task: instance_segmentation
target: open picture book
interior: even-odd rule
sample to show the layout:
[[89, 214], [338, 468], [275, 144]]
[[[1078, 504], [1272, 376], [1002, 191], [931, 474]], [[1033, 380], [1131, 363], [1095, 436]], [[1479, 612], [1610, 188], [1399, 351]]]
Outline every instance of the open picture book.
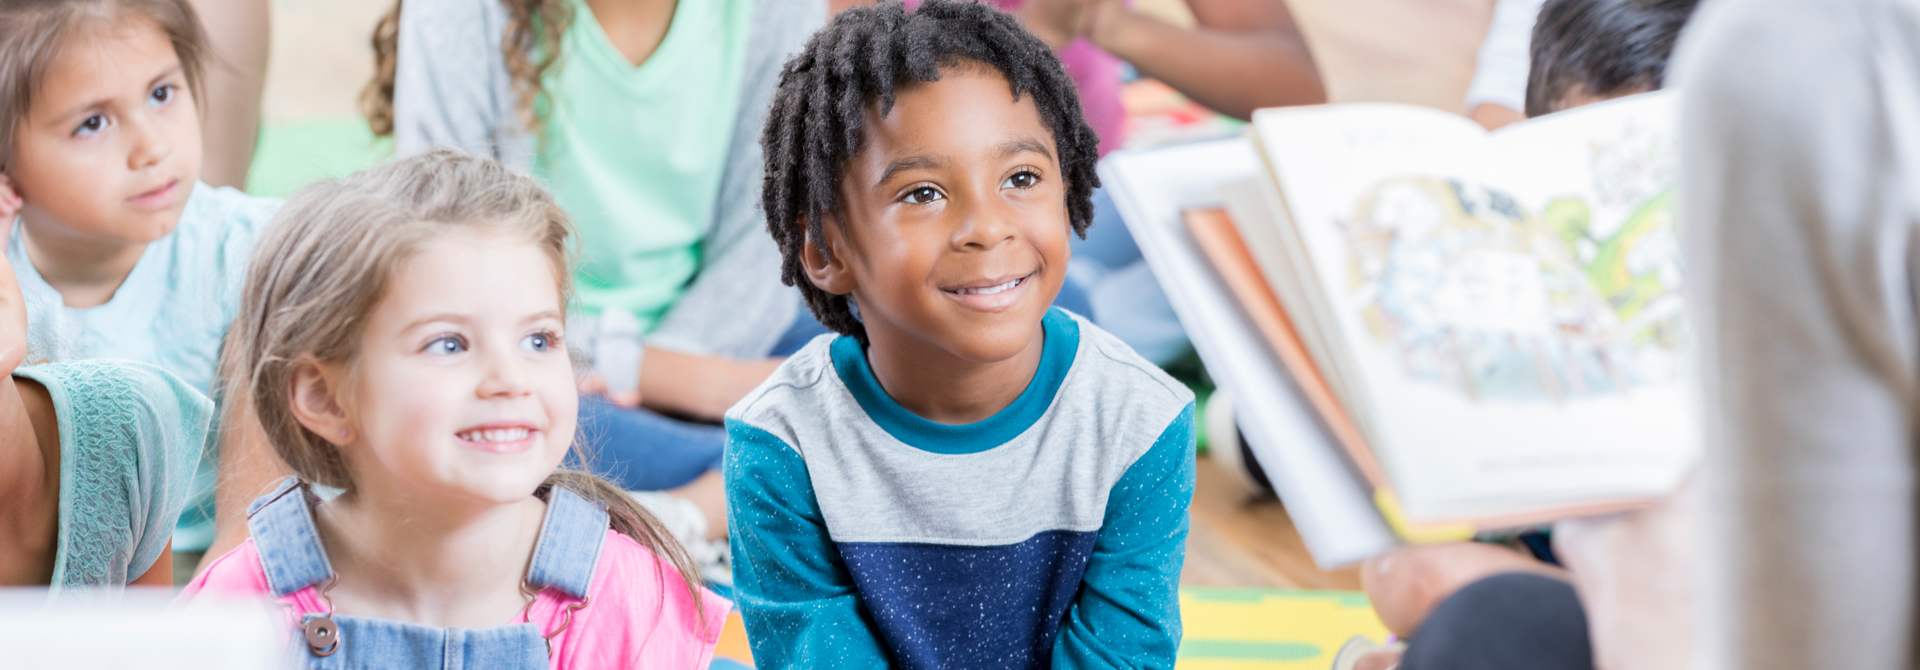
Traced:
[[1698, 440], [1687, 371], [1689, 344], [1675, 203], [1678, 169], [1671, 93], [1654, 93], [1583, 107], [1488, 133], [1461, 116], [1408, 105], [1342, 105], [1257, 111], [1247, 134], [1261, 169], [1220, 185], [1221, 207], [1193, 207], [1182, 212], [1194, 242], [1243, 313], [1293, 378], [1299, 394], [1370, 491], [1372, 501], [1402, 538], [1448, 537], [1634, 507], [1675, 488], [1696, 456]]

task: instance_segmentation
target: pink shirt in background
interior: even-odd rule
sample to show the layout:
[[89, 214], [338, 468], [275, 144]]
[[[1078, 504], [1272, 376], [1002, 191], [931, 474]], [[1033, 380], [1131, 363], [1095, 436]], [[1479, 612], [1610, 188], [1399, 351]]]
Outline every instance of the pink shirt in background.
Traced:
[[[591, 583], [588, 606], [575, 612], [570, 626], [552, 639], [552, 666], [553, 670], [615, 668], [706, 668], [710, 662], [732, 603], [702, 588], [704, 611], [697, 611], [677, 569], [626, 536], [610, 529]], [[262, 562], [251, 539], [214, 561], [210, 567], [186, 586], [179, 599], [187, 600], [202, 592], [241, 597], [267, 597], [271, 593]], [[543, 631], [557, 630], [562, 622], [561, 608], [577, 601], [548, 589], [537, 595], [527, 617]], [[302, 615], [328, 611], [313, 587], [308, 587], [276, 601], [288, 605], [289, 631]]]
[[[1122, 61], [1082, 38], [1057, 51], [1058, 55], [1069, 75], [1076, 83], [1085, 119], [1100, 138], [1099, 153], [1104, 157], [1108, 152], [1120, 148], [1124, 139], [1123, 129], [1125, 113], [1120, 96], [1120, 74]], [[1011, 12], [1024, 4], [1025, 0], [992, 0], [1003, 11]], [[909, 10], [917, 8], [921, 0], [905, 0]]]

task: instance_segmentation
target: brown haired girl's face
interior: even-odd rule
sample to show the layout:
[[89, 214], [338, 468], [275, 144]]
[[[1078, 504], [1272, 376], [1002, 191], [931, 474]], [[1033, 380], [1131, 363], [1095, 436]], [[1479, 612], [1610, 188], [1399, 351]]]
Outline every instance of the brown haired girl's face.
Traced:
[[[525, 499], [557, 467], [573, 439], [578, 401], [575, 378], [563, 338], [564, 320], [558, 282], [549, 256], [536, 244], [491, 233], [440, 234], [393, 271], [386, 291], [370, 314], [350, 373], [334, 381], [345, 386], [346, 423], [331, 430], [347, 433], [343, 451], [357, 491], [370, 496], [502, 504]], [[317, 434], [332, 439], [326, 428], [309, 425]]]
[[131, 19], [80, 29], [66, 43], [35, 94], [31, 108], [16, 132], [15, 150], [6, 172], [25, 204], [22, 210], [33, 234], [67, 237], [76, 242], [99, 244], [145, 244], [174, 230], [199, 173], [202, 153], [199, 118], [180, 63], [166, 35], [148, 19]]

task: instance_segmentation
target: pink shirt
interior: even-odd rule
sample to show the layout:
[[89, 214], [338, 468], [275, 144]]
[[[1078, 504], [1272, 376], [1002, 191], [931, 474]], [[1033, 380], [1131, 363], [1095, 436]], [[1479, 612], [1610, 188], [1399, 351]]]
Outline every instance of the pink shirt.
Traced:
[[[1120, 96], [1121, 84], [1120, 80], [1121, 60], [1081, 38], [1058, 50], [1057, 54], [1069, 76], [1076, 82], [1085, 120], [1096, 132], [1100, 139], [1099, 152], [1101, 156], [1120, 147], [1124, 139], [1123, 130], [1125, 115]], [[1011, 12], [1023, 5], [1026, 0], [992, 0], [1003, 11]], [[921, 0], [906, 0], [908, 10], [917, 8]]]
[[[589, 605], [573, 613], [571, 626], [552, 638], [552, 669], [637, 668], [706, 668], [710, 662], [732, 603], [703, 588], [704, 612], [697, 612], [677, 569], [628, 537], [610, 529], [590, 586]], [[186, 586], [180, 598], [186, 600], [201, 592], [240, 596], [264, 597], [272, 593], [254, 541], [250, 540], [215, 560], [208, 569]], [[549, 588], [537, 595], [527, 618], [548, 632], [561, 626], [563, 606], [578, 602]], [[289, 606], [289, 628], [303, 614], [327, 611], [314, 588], [308, 587], [276, 601]], [[501, 624], [520, 623], [518, 618]]]

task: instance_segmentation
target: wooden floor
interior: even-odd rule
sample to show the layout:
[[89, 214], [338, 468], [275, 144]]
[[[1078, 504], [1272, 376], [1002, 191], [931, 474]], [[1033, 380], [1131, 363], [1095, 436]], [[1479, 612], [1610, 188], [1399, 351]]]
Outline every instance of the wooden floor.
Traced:
[[1360, 586], [1356, 567], [1328, 573], [1317, 568], [1280, 501], [1270, 495], [1256, 495], [1252, 488], [1212, 459], [1203, 456], [1198, 460], [1196, 489], [1191, 508], [1192, 520], [1181, 584], [1191, 586], [1327, 589], [1359, 590]]

